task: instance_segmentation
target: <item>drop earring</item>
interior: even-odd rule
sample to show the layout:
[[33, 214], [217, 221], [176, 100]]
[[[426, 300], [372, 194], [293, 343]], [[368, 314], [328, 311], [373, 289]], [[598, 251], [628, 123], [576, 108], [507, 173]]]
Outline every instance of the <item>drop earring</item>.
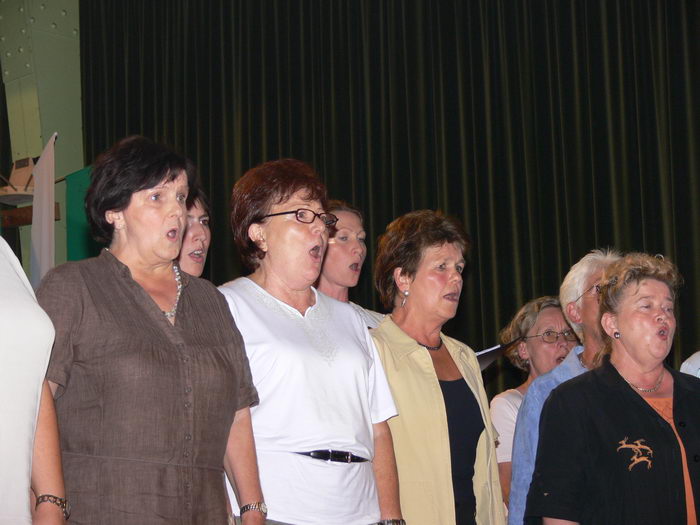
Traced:
[[401, 304], [401, 307], [404, 307], [406, 303], [407, 299], [409, 295], [409, 291], [408, 290], [404, 290], [406, 291], [403, 291], [403, 296]]

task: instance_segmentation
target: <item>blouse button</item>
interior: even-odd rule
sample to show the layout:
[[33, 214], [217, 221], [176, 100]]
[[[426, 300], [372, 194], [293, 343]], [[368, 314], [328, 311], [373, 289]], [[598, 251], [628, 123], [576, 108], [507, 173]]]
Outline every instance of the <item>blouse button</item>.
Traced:
[[188, 386], [184, 389], [185, 393], [191, 393], [192, 391], [192, 387]]
[[186, 441], [190, 441], [192, 440], [192, 436], [189, 434], [185, 434], [185, 437], [184, 437]]
[[684, 421], [680, 421], [679, 424], [680, 427], [686, 427], [686, 423]]
[[190, 456], [190, 452], [189, 450], [185, 450], [183, 453], [183, 456], [187, 458], [188, 457]]
[[694, 462], [700, 462], [700, 455], [696, 454], [693, 459], [694, 459]]
[[185, 402], [184, 405], [185, 408], [188, 409], [191, 407], [191, 403], [188, 401], [189, 402]]

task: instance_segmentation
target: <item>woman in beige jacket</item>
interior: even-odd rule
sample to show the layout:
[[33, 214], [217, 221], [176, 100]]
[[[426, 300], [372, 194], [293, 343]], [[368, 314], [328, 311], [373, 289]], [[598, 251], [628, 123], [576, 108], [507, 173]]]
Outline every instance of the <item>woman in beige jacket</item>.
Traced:
[[437, 212], [423, 210], [409, 213], [392, 222], [380, 239], [375, 269], [375, 283], [385, 306], [394, 310], [372, 333], [386, 372], [399, 415], [388, 421], [393, 437], [399, 476], [402, 513], [408, 525], [500, 525], [504, 519], [495, 453], [495, 438], [477, 359], [469, 347], [441, 333], [442, 325], [455, 315], [462, 287], [462, 273], [465, 266], [464, 254], [469, 249], [469, 241], [459, 224]]

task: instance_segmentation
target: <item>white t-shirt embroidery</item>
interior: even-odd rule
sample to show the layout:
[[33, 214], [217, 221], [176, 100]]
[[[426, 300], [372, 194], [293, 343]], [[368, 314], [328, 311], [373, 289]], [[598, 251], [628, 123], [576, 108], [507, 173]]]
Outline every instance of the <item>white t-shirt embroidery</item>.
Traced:
[[355, 303], [349, 302], [348, 304], [353, 307], [362, 318], [364, 322], [368, 328], [376, 328], [384, 319], [385, 315], [378, 312], [363, 308]]

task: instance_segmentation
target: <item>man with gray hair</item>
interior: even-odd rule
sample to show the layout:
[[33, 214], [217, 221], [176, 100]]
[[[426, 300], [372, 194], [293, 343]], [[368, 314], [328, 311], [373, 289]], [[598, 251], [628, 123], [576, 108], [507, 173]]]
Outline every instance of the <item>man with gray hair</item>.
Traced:
[[583, 345], [574, 348], [560, 365], [549, 372], [537, 378], [530, 386], [524, 398], [518, 413], [513, 443], [511, 491], [510, 493], [508, 525], [522, 525], [524, 521], [527, 496], [534, 468], [538, 444], [540, 416], [544, 403], [552, 390], [560, 384], [587, 371], [595, 356], [602, 347], [602, 339], [600, 333], [598, 296], [600, 279], [605, 268], [622, 257], [617, 251], [609, 249], [603, 250], [596, 249], [587, 254], [579, 261], [573, 265], [561, 284], [559, 298], [565, 316]]

